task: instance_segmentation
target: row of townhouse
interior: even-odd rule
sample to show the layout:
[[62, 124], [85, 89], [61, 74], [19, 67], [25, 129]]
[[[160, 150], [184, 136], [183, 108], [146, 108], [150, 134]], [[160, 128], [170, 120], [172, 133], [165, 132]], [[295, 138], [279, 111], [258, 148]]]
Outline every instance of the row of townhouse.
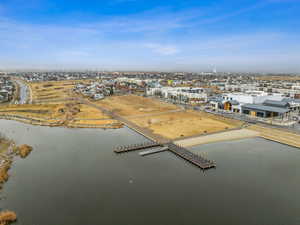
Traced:
[[146, 91], [146, 95], [149, 96], [158, 96], [162, 98], [170, 100], [178, 103], [189, 104], [196, 104], [203, 103], [207, 102], [209, 94], [210, 94], [211, 90], [206, 88], [201, 88], [181, 87], [156, 87], [154, 88], [148, 88]]

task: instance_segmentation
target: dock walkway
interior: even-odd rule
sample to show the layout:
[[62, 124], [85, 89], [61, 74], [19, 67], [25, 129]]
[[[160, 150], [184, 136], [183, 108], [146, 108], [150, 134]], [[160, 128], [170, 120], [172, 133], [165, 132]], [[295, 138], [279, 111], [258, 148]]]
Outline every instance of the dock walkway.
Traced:
[[[77, 99], [85, 104], [93, 107], [99, 110], [115, 119], [119, 120], [121, 122], [129, 128], [142, 135], [148, 139], [152, 140], [152, 142], [148, 143], [137, 144], [129, 146], [124, 146], [118, 147], [113, 151], [116, 153], [122, 153], [155, 147], [167, 147], [169, 151], [184, 159], [193, 164], [204, 170], [211, 168], [216, 167], [215, 162], [209, 160], [197, 155], [178, 145], [177, 145], [170, 140], [161, 136], [162, 135], [155, 134], [150, 130], [146, 128], [143, 128], [139, 126], [125, 118], [119, 115], [115, 114], [115, 113], [100, 106], [92, 103], [91, 102], [81, 98]], [[147, 154], [150, 153], [154, 153], [156, 151], [151, 152], [143, 152]]]
[[116, 153], [123, 153], [133, 151], [135, 151], [148, 148], [158, 147], [162, 146], [162, 145], [156, 142], [147, 142], [149, 143], [133, 144], [135, 145], [121, 146], [117, 147], [114, 151]]
[[142, 152], [138, 153], [140, 154], [138, 155], [145, 156], [158, 153], [166, 151], [168, 151], [168, 147], [161, 147], [163, 148], [149, 150]]
[[184, 159], [193, 164], [201, 168], [202, 169], [207, 169], [211, 168], [216, 167], [216, 166], [215, 162], [212, 161], [204, 158], [191, 152], [184, 148], [173, 143], [168, 143], [169, 151], [170, 151]]

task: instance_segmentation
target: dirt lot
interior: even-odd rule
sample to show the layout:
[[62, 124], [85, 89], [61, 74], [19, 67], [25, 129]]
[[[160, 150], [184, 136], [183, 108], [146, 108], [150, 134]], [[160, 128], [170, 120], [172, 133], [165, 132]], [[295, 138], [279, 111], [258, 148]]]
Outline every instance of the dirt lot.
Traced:
[[157, 100], [138, 96], [128, 95], [130, 96], [122, 96], [112, 97], [96, 103], [107, 109], [111, 110], [117, 114], [126, 117], [127, 119], [141, 127], [150, 129], [154, 133], [170, 139], [173, 139], [192, 136], [200, 134], [211, 133], [225, 130], [238, 127], [242, 125], [242, 122], [219, 117], [209, 114], [190, 110], [188, 111], [184, 111], [180, 108], [173, 105], [161, 102]]

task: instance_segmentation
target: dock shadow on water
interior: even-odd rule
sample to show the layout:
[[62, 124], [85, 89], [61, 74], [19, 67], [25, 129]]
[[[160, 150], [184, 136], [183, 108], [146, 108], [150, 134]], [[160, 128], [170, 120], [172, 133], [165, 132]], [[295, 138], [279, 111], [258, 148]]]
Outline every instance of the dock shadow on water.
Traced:
[[112, 151], [116, 145], [128, 145], [147, 141], [145, 138], [126, 128], [115, 130], [54, 128], [27, 125], [12, 121], [0, 120], [0, 129], [19, 144], [26, 143], [35, 149], [26, 160], [17, 160], [10, 172], [10, 178], [1, 193], [0, 207], [12, 209], [17, 213], [18, 217], [16, 224], [25, 225], [41, 224], [45, 225], [62, 224], [67, 225], [98, 224], [113, 225], [120, 224], [141, 225], [163, 225], [167, 224], [180, 225], [197, 225], [201, 224], [220, 225], [259, 225], [263, 224], [280, 225], [299, 225], [299, 206], [300, 198], [298, 194], [300, 187], [300, 150], [258, 138], [205, 145], [191, 148], [192, 152], [203, 155], [218, 162], [218, 168], [202, 172], [196, 167], [168, 152], [141, 157], [137, 152], [130, 152], [125, 155], [117, 155]]

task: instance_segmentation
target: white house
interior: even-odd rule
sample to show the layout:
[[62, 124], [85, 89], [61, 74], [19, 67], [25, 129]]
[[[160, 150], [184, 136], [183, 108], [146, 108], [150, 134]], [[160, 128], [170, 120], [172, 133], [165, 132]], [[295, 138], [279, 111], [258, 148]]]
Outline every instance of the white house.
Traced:
[[282, 101], [285, 97], [281, 94], [273, 93], [271, 94], [266, 92], [260, 91], [247, 91], [243, 93], [230, 93], [224, 94], [217, 100], [218, 101], [214, 100], [210, 103], [216, 108], [214, 109], [218, 109], [220, 108], [228, 111], [237, 112], [241, 112], [241, 109], [242, 105], [247, 104], [261, 104], [267, 100]]
[[201, 88], [181, 87], [158, 87], [154, 88], [151, 88], [147, 89], [146, 94], [149, 96], [155, 96], [153, 95], [159, 96], [163, 98], [169, 99], [180, 102], [184, 102], [186, 103], [188, 102], [192, 104], [195, 103], [206, 102], [208, 97], [207, 91], [205, 89]]

